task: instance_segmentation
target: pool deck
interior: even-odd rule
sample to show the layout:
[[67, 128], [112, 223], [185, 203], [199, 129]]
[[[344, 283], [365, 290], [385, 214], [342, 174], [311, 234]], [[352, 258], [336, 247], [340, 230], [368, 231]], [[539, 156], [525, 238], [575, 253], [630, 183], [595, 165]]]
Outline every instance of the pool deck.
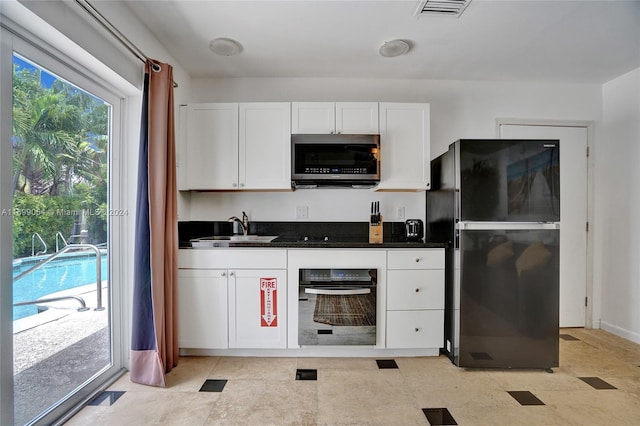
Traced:
[[[26, 422], [70, 392], [108, 365], [110, 359], [109, 336], [108, 330], [109, 318], [107, 281], [103, 281], [102, 293], [103, 310], [96, 310], [96, 283], [72, 289], [70, 294], [78, 295], [83, 298], [90, 309], [78, 312], [80, 305], [77, 300], [70, 299], [58, 302], [46, 303], [50, 307], [46, 311], [14, 321], [14, 391], [16, 395], [16, 419]], [[69, 289], [59, 293], [70, 293]]]
[[[41, 313], [14, 321], [14, 374], [17, 374], [63, 349], [108, 326], [108, 308], [96, 312], [96, 285], [92, 284], [70, 290], [75, 294], [83, 298], [90, 309], [85, 311], [78, 311], [79, 303], [73, 299], [57, 302], [46, 303], [49, 309]], [[104, 306], [108, 306], [107, 289], [107, 282], [103, 281], [102, 300]], [[62, 293], [70, 293], [69, 289], [54, 295]]]

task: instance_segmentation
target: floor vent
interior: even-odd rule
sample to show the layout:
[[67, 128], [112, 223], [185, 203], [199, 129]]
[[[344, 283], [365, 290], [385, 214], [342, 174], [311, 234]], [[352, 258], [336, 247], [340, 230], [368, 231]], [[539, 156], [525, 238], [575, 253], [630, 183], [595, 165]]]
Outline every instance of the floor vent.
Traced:
[[459, 17], [463, 12], [471, 1], [472, 0], [420, 0], [414, 16], [433, 15]]

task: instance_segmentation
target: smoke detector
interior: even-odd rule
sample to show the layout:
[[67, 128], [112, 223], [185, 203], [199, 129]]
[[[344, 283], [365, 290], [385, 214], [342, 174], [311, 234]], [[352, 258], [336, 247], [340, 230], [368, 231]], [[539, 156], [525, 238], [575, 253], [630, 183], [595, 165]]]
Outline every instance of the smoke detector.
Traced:
[[409, 43], [405, 40], [395, 39], [397, 40], [385, 41], [379, 49], [379, 54], [384, 57], [394, 57], [399, 56], [405, 54], [409, 51], [411, 47]]
[[223, 56], [232, 56], [240, 53], [242, 49], [240, 44], [236, 41], [232, 39], [220, 37], [221, 38], [216, 38], [210, 41], [209, 47], [215, 54]]
[[472, 0], [420, 0], [414, 15], [419, 17], [423, 15], [434, 15], [454, 17], [459, 17], [464, 11], [471, 1]]

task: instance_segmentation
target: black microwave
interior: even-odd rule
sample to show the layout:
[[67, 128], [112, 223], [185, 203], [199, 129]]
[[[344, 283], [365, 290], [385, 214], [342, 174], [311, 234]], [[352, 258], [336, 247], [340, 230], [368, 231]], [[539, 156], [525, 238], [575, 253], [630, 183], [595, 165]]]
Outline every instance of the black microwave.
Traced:
[[311, 134], [295, 134], [291, 136], [292, 156], [292, 184], [294, 188], [323, 187], [373, 187], [380, 181], [380, 135]]

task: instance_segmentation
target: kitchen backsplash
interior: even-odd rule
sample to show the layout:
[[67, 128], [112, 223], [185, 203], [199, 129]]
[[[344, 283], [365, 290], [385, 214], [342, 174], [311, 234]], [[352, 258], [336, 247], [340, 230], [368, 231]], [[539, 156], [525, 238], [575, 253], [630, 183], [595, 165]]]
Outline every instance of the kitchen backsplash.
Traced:
[[[264, 235], [278, 235], [281, 239], [289, 241], [296, 241], [305, 237], [318, 240], [327, 237], [334, 242], [368, 242], [369, 236], [369, 222], [277, 222], [257, 221], [249, 223], [249, 234]], [[180, 246], [187, 247], [190, 239], [218, 235], [233, 235], [233, 224], [225, 221], [183, 221], [178, 224]], [[384, 222], [383, 237], [385, 242], [405, 242], [405, 222]]]

